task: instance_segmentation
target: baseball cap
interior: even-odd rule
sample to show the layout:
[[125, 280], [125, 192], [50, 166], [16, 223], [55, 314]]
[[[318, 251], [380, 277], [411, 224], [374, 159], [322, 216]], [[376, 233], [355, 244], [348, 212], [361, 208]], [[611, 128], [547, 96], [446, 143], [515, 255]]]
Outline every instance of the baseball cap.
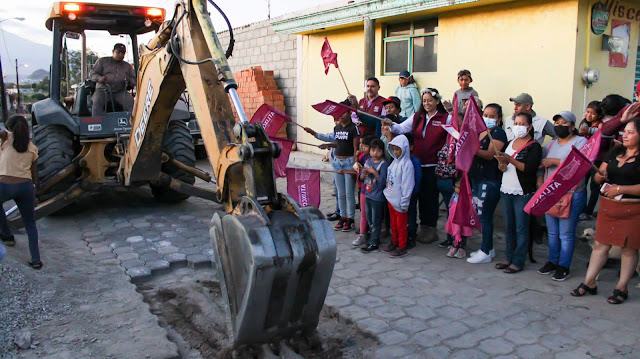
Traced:
[[390, 96], [389, 98], [382, 102], [382, 104], [383, 106], [389, 103], [394, 103], [398, 109], [399, 108], [401, 107], [401, 101], [398, 97], [394, 96]]
[[120, 43], [116, 43], [114, 46], [113, 50], [117, 50], [119, 51], [126, 52], [126, 48], [124, 44]]
[[410, 77], [410, 73], [406, 70], [399, 72], [399, 77], [402, 78], [408, 78]]
[[465, 69], [458, 71], [458, 78], [462, 77], [463, 76], [467, 76], [473, 81], [470, 70]]
[[576, 121], [576, 117], [572, 112], [568, 111], [562, 111], [553, 117], [553, 121], [555, 121], [560, 117], [564, 119], [565, 121], [570, 122], [575, 124], [577, 120]]
[[534, 103], [532, 98], [530, 94], [524, 93], [522, 93], [515, 97], [511, 97], [510, 100], [511, 101], [517, 104], [529, 104], [533, 105]]

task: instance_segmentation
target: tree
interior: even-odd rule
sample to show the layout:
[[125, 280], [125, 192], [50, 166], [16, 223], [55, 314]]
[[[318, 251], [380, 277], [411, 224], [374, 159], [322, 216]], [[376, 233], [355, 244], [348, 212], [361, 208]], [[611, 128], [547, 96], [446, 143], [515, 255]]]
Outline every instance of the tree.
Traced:
[[[82, 57], [80, 51], [70, 50], [68, 51], [69, 75], [70, 85], [80, 84], [81, 80], [81, 61]], [[87, 49], [87, 67], [88, 65], [87, 74], [93, 65], [99, 58], [97, 53], [92, 50]], [[66, 76], [65, 72], [66, 68], [64, 61], [63, 65], [61, 82], [65, 83]]]

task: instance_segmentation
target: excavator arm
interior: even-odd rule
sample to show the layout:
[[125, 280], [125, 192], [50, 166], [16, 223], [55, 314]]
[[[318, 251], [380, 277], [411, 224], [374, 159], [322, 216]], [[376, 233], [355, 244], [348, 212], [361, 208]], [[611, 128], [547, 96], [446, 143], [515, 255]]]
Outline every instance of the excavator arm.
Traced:
[[[204, 144], [217, 181], [216, 200], [224, 205], [227, 216], [213, 215], [210, 227], [210, 234], [222, 290], [229, 304], [228, 309], [231, 320], [233, 343], [237, 346], [265, 343], [293, 336], [298, 333], [310, 334], [315, 331], [330, 281], [336, 255], [336, 244], [332, 228], [317, 208], [301, 208], [288, 196], [277, 192], [272, 158], [279, 156], [280, 148], [272, 143], [261, 126], [249, 124], [236, 92], [237, 86], [208, 14], [206, 0], [185, 0], [177, 2], [174, 16], [141, 51], [136, 100], [131, 120], [132, 130], [119, 171], [126, 186], [163, 180], [168, 177], [162, 170], [163, 153], [161, 147], [171, 112], [185, 87], [191, 97]], [[181, 182], [171, 178], [171, 189], [181, 190]], [[234, 109], [240, 121], [234, 120]]]

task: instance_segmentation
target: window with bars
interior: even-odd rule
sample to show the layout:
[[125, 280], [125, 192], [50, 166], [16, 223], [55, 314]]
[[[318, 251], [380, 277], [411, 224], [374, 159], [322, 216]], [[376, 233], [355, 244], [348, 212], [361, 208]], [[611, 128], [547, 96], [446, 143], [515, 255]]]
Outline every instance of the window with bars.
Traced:
[[432, 18], [423, 20], [386, 25], [384, 36], [384, 74], [394, 74], [404, 70], [408, 70], [412, 73], [420, 73], [437, 72], [438, 18]]

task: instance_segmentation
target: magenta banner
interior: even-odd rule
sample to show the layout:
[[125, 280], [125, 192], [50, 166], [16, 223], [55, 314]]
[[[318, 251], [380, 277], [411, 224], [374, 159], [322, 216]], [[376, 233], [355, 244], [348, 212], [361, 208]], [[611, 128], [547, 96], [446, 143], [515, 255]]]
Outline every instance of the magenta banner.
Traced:
[[479, 135], [483, 132], [488, 130], [484, 121], [478, 105], [472, 95], [468, 101], [467, 108], [463, 123], [460, 131], [460, 137], [456, 144], [456, 167], [462, 171], [468, 173], [474, 160], [476, 154], [480, 146]]
[[278, 110], [271, 106], [267, 104], [262, 104], [258, 109], [253, 116], [250, 123], [255, 124], [256, 122], [260, 122], [265, 130], [268, 136], [272, 136], [276, 135], [280, 128], [284, 125], [286, 121], [291, 121], [290, 116], [283, 112]]
[[287, 186], [287, 193], [297, 202], [300, 207], [304, 207], [308, 206], [319, 207], [321, 198], [320, 191], [320, 171], [316, 170], [293, 168], [286, 168]]
[[551, 176], [549, 176], [542, 186], [538, 190], [524, 208], [524, 211], [532, 215], [539, 216], [543, 215], [567, 193], [582, 180], [589, 171], [591, 167], [591, 163], [587, 157], [573, 146], [570, 153]]
[[328, 100], [325, 101], [325, 102], [313, 105], [312, 106], [315, 110], [321, 113], [332, 116], [336, 120], [340, 117], [346, 112], [355, 110], [348, 106]]
[[481, 224], [477, 215], [476, 209], [473, 203], [473, 197], [467, 173], [462, 173], [462, 177], [460, 183], [460, 190], [458, 194], [457, 206], [455, 211], [453, 214], [453, 223], [464, 227], [475, 228], [481, 231]]
[[290, 155], [292, 147], [294, 143], [293, 141], [286, 139], [279, 138], [275, 137], [270, 137], [271, 141], [279, 143], [281, 145], [282, 149], [280, 156], [274, 160], [274, 170], [277, 178], [286, 177], [286, 170]]
[[580, 148], [580, 152], [592, 162], [594, 162], [599, 152], [601, 144], [602, 136], [602, 131], [598, 130], [585, 144], [584, 146]]
[[325, 36], [325, 40], [321, 49], [321, 56], [324, 64], [325, 70], [325, 74], [328, 74], [330, 64], [333, 64], [338, 69], [337, 54], [338, 53], [334, 53], [331, 48], [328, 40]]

